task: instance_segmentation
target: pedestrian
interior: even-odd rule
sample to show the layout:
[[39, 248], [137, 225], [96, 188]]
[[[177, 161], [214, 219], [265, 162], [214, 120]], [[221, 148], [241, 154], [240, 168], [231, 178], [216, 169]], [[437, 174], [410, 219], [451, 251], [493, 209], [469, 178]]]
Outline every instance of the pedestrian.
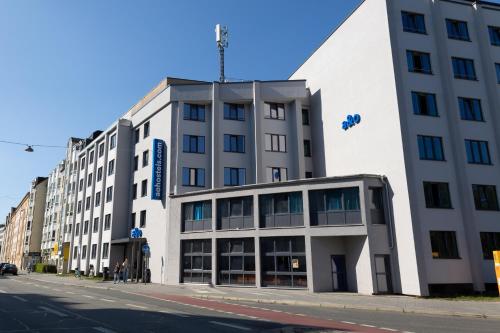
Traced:
[[121, 267], [119, 263], [120, 262], [117, 262], [114, 268], [114, 284], [119, 283], [119, 278]]
[[128, 259], [126, 256], [125, 259], [122, 265], [123, 277], [123, 282], [126, 283], [127, 283], [128, 277], [128, 272], [129, 268]]
[[27, 267], [27, 273], [30, 274], [32, 269], [32, 263], [33, 262], [29, 261]]

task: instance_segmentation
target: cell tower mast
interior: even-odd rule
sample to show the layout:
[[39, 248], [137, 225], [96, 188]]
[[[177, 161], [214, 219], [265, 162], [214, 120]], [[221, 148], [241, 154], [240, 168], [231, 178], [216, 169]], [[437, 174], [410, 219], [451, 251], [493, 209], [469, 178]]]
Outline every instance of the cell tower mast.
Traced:
[[227, 26], [222, 26], [219, 24], [217, 24], [215, 29], [217, 46], [219, 50], [220, 64], [220, 77], [219, 81], [222, 82], [226, 82], [224, 71], [224, 49], [228, 47], [228, 30]]

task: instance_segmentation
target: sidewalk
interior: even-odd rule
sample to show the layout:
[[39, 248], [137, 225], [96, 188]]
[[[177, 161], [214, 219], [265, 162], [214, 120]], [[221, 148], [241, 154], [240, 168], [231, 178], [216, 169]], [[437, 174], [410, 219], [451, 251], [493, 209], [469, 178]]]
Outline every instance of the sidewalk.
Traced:
[[428, 299], [406, 296], [371, 296], [348, 293], [312, 293], [302, 290], [288, 290], [224, 287], [215, 288], [204, 285], [190, 285], [170, 286], [155, 284], [128, 283], [113, 284], [113, 281], [80, 280], [72, 276], [61, 277], [50, 274], [41, 274], [33, 273], [24, 277], [46, 282], [91, 288], [102, 289], [120, 290], [124, 292], [143, 294], [157, 294], [180, 295], [206, 299], [242, 301], [273, 304], [278, 304], [364, 310], [377, 311], [403, 312], [420, 314], [500, 319], [500, 297], [498, 302]]

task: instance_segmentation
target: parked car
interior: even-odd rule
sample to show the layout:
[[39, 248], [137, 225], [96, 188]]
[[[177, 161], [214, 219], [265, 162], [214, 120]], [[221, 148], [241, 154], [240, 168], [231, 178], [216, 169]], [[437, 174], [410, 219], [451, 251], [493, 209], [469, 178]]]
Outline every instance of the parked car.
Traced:
[[2, 268], [2, 267], [7, 264], [9, 263], [4, 262], [2, 263], [0, 263], [0, 272]]
[[17, 266], [14, 264], [6, 264], [2, 266], [0, 273], [3, 277], [4, 274], [10, 274], [17, 275], [18, 271]]

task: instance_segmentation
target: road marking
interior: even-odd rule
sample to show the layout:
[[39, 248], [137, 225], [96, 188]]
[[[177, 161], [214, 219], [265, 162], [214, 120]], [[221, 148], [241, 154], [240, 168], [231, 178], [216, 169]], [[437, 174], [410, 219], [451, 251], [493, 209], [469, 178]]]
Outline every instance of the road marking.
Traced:
[[58, 292], [60, 292], [62, 290], [54, 288], [51, 290]]
[[43, 306], [39, 306], [39, 308], [49, 313], [55, 314], [56, 315], [60, 317], [67, 317], [67, 315], [66, 314], [50, 308]]
[[222, 326], [230, 327], [233, 328], [246, 331], [250, 331], [251, 329], [247, 327], [231, 324], [222, 322], [214, 321], [210, 321], [210, 323]]
[[102, 301], [109, 302], [116, 302], [114, 300], [101, 298], [100, 300]]
[[162, 311], [158, 311], [161, 313], [173, 315], [181, 317], [189, 317], [189, 315], [183, 313], [167, 311], [168, 310], [160, 310]]
[[20, 301], [24, 302], [28, 302], [28, 300], [19, 296], [11, 296], [14, 298]]
[[91, 299], [95, 299], [95, 297], [88, 295], [81, 295], [84, 297]]
[[7, 292], [3, 290], [0, 290], [0, 293], [6, 294]]
[[398, 331], [398, 330], [390, 328], [382, 327], [379, 328], [383, 330], [394, 331], [394, 332]]
[[147, 309], [147, 307], [133, 304], [126, 304], [127, 306], [143, 309]]
[[348, 321], [340, 321], [343, 323], [347, 324], [356, 325], [356, 323]]
[[377, 326], [365, 324], [360, 324], [360, 326], [368, 327], [373, 328], [375, 328]]
[[67, 294], [75, 294], [75, 293], [70, 291], [66, 291]]
[[115, 333], [115, 332], [109, 329], [102, 327], [93, 327], [94, 330], [104, 333]]

